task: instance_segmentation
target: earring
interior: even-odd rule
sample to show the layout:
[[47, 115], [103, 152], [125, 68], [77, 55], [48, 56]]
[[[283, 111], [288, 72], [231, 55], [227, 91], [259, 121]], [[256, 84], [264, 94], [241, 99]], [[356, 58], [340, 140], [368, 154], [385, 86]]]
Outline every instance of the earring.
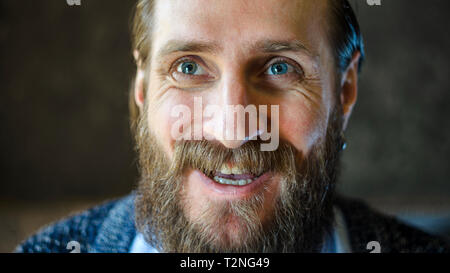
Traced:
[[342, 144], [341, 149], [342, 151], [346, 149], [347, 147], [347, 142], [345, 136], [343, 132], [341, 132], [341, 142]]

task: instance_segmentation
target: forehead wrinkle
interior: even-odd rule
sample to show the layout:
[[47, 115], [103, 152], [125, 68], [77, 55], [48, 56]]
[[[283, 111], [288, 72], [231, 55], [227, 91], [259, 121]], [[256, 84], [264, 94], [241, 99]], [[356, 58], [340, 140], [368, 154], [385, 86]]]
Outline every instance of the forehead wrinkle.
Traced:
[[158, 50], [156, 56], [158, 58], [162, 58], [168, 55], [178, 52], [200, 52], [213, 53], [217, 53], [222, 50], [222, 47], [217, 44], [218, 43], [200, 41], [186, 40], [170, 40]]

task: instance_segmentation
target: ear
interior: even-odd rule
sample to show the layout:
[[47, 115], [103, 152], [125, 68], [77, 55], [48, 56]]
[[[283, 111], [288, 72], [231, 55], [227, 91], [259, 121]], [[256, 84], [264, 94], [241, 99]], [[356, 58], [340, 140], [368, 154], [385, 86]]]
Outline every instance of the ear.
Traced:
[[351, 61], [345, 72], [343, 73], [341, 81], [341, 85], [340, 100], [342, 106], [343, 114], [343, 130], [345, 130], [354, 105], [355, 105], [357, 99], [358, 87], [358, 68], [360, 56], [360, 52], [356, 52], [353, 56]]
[[144, 70], [142, 67], [142, 62], [139, 56], [139, 53], [136, 49], [133, 53], [133, 55], [135, 59], [137, 67], [137, 72], [135, 80], [134, 89], [134, 96], [135, 102], [138, 107], [140, 112], [141, 112], [142, 114], [145, 97], [144, 91], [145, 89], [145, 85], [144, 87], [145, 82], [144, 78], [145, 74]]

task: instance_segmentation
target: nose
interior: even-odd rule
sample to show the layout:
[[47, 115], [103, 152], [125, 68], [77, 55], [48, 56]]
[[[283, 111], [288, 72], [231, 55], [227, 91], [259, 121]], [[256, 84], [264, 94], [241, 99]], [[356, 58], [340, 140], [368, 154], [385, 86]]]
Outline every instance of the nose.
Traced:
[[222, 76], [220, 85], [214, 91], [213, 98], [209, 101], [216, 105], [208, 104], [212, 108], [216, 108], [209, 112], [214, 112], [210, 119], [204, 120], [203, 128], [205, 136], [209, 136], [208, 140], [216, 140], [226, 147], [232, 149], [238, 148], [247, 142], [258, 137], [262, 133], [258, 129], [258, 105], [253, 105], [249, 92], [249, 87], [245, 77], [237, 73]]

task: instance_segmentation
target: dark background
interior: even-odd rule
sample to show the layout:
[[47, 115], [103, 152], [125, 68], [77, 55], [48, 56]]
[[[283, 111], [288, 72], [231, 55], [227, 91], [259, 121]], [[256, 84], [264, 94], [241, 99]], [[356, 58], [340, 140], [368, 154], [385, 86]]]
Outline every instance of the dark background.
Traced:
[[[21, 240], [40, 226], [76, 210], [80, 210], [106, 199], [127, 194], [135, 185], [137, 174], [128, 120], [128, 90], [131, 77], [134, 71], [129, 40], [129, 25], [131, 9], [135, 1], [81, 0], [81, 6], [68, 6], [65, 0], [26, 1], [0, 0], [0, 240], [0, 251], [10, 251]], [[382, 6], [368, 6], [365, 0], [354, 0], [354, 7], [364, 35], [367, 57], [360, 80], [359, 97], [346, 134], [348, 146], [343, 159], [343, 169], [340, 181], [340, 191], [351, 196], [363, 198], [382, 211], [397, 215], [432, 232], [445, 233], [450, 222], [450, 169], [448, 157], [450, 152], [450, 128], [447, 120], [450, 115], [450, 96], [449, 61], [450, 57], [449, 14], [450, 2], [445, 0], [381, 0]]]

